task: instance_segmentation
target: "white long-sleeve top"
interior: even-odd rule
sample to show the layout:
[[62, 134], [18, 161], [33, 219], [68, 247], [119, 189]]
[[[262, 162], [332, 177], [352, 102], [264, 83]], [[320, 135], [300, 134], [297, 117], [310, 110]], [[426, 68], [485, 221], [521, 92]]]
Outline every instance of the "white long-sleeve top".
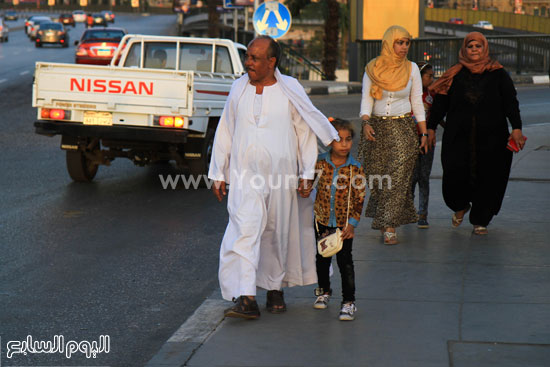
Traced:
[[405, 88], [401, 90], [392, 92], [383, 90], [381, 100], [375, 100], [370, 94], [372, 82], [366, 72], [363, 78], [360, 116], [366, 115], [370, 116], [374, 115], [379, 116], [399, 116], [408, 113], [412, 111], [417, 121], [426, 121], [425, 112], [422, 100], [422, 81], [419, 69], [415, 62], [411, 62], [411, 75]]

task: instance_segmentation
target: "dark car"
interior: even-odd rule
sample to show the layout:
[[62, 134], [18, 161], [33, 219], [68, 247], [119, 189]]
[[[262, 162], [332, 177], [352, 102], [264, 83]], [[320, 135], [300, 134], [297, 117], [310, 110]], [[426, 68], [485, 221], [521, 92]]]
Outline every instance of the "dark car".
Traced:
[[4, 14], [4, 19], [7, 21], [13, 21], [18, 20], [18, 15], [16, 11], [12, 10], [7, 10]]
[[457, 24], [463, 25], [464, 23], [463, 19], [461, 18], [450, 18], [448, 23]]
[[127, 33], [123, 28], [103, 28], [101, 29], [87, 29], [83, 34], [80, 41], [74, 42], [77, 46], [75, 57], [75, 62], [78, 64], [89, 64], [108, 65], [111, 61], [112, 57], [122, 38]]
[[75, 21], [73, 15], [71, 14], [65, 13], [67, 14], [61, 14], [59, 17], [58, 21], [64, 25], [66, 26], [69, 25], [75, 27]]
[[115, 15], [112, 11], [108, 10], [103, 10], [101, 13], [107, 22], [114, 23], [115, 21]]
[[98, 13], [95, 13], [91, 15], [92, 20], [91, 24], [92, 28], [94, 26], [102, 26], [106, 27], [107, 26], [107, 22], [105, 18], [102, 14]]
[[45, 23], [40, 26], [36, 36], [35, 43], [35, 47], [42, 47], [43, 44], [59, 44], [63, 47], [69, 47], [69, 37], [64, 27], [61, 23]]

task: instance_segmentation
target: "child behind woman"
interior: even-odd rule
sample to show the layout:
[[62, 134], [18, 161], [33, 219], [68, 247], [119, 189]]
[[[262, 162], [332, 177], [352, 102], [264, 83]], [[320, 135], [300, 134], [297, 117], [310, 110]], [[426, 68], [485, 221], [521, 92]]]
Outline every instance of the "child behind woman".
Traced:
[[[342, 280], [342, 291], [343, 299], [339, 316], [339, 320], [353, 320], [356, 312], [355, 301], [355, 283], [354, 268], [352, 256], [352, 245], [354, 234], [354, 228], [358, 225], [366, 192], [366, 181], [364, 171], [360, 164], [350, 154], [353, 142], [354, 132], [351, 122], [340, 119], [333, 119], [331, 122], [338, 132], [340, 137], [340, 142], [334, 141], [329, 151], [319, 155], [315, 170], [318, 176], [317, 193], [314, 208], [317, 240], [334, 231], [338, 228], [342, 229], [343, 248], [336, 255], [338, 265]], [[314, 309], [327, 309], [329, 299], [332, 294], [329, 272], [332, 258], [326, 258], [317, 253], [316, 258], [316, 266], [318, 278], [318, 288], [314, 291], [317, 298], [314, 304]], [[351, 190], [349, 198], [349, 217], [346, 222], [348, 215], [348, 198], [349, 190]]]
[[[423, 154], [419, 154], [413, 173], [412, 182], [412, 193], [414, 198], [416, 185], [418, 184], [419, 188], [419, 207], [418, 211], [419, 219], [417, 224], [418, 228], [425, 229], [429, 228], [429, 224], [427, 219], [428, 215], [429, 189], [429, 182], [434, 156], [434, 147], [429, 147], [428, 153]], [[423, 94], [422, 98], [426, 114], [426, 121], [429, 115], [429, 111], [433, 102], [433, 95], [428, 91], [428, 87], [433, 83], [434, 77], [434, 72], [431, 64], [422, 61], [417, 63], [421, 74], [423, 89]]]

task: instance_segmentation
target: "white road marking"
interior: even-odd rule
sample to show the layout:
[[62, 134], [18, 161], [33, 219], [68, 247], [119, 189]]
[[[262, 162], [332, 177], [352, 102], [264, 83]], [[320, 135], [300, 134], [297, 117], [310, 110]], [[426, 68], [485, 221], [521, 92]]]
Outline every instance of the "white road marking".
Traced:
[[31, 72], [27, 71], [24, 71], [19, 74], [21, 75], [25, 75]]

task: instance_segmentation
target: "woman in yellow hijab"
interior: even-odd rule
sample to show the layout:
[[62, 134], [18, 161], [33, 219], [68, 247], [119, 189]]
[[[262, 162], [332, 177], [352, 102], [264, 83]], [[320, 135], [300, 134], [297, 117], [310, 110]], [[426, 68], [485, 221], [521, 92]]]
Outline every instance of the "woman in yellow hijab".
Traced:
[[[401, 26], [394, 25], [387, 29], [383, 37], [381, 54], [367, 64], [363, 80], [363, 90], [360, 115], [363, 121], [359, 149], [359, 158], [364, 160], [365, 171], [368, 176], [371, 193], [365, 215], [373, 218], [372, 228], [381, 230], [385, 244], [394, 245], [398, 243], [396, 227], [418, 221], [411, 190], [412, 175], [419, 151], [427, 152], [427, 133], [424, 108], [422, 100], [422, 82], [418, 66], [407, 59], [407, 55], [412, 38], [409, 32]], [[417, 130], [421, 136], [419, 143]]]

